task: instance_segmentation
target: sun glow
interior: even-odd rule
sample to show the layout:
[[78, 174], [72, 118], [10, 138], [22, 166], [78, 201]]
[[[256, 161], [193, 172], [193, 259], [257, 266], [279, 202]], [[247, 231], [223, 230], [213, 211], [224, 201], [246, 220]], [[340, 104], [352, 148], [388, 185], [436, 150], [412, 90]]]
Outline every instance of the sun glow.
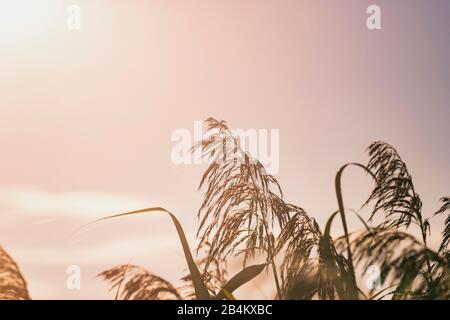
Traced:
[[35, 35], [42, 32], [48, 28], [52, 21], [60, 15], [64, 13], [60, 2], [53, 0], [0, 0], [0, 42], [6, 42], [15, 41]]

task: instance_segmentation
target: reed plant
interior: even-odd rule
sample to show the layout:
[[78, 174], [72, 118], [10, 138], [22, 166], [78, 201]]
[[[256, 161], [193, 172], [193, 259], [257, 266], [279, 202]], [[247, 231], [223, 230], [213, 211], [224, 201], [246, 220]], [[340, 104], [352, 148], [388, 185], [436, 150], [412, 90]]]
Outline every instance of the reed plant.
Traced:
[[[194, 259], [182, 227], [175, 215], [160, 207], [154, 207], [112, 216], [105, 219], [136, 214], [161, 212], [169, 215], [175, 225], [184, 253], [190, 274], [183, 278], [185, 284], [179, 288], [145, 270], [136, 267], [118, 266], [99, 274], [111, 283], [113, 289], [117, 290], [117, 296], [126, 299], [139, 298], [162, 299], [234, 299], [233, 292], [266, 270], [272, 274], [277, 299], [450, 299], [449, 256], [450, 228], [450, 197], [443, 197], [441, 206], [435, 213], [425, 217], [419, 195], [415, 189], [412, 177], [397, 151], [388, 143], [377, 141], [368, 146], [369, 160], [367, 164], [349, 163], [342, 166], [335, 175], [336, 211], [331, 214], [323, 230], [300, 206], [288, 202], [284, 199], [281, 186], [275, 177], [267, 173], [263, 165], [240, 147], [239, 140], [234, 136], [225, 122], [210, 118], [205, 121], [207, 137], [193, 146], [193, 151], [200, 150], [202, 155], [211, 161], [201, 178], [199, 189], [204, 191], [203, 200], [197, 215], [199, 223], [197, 234], [199, 241], [198, 250], [207, 246], [206, 254], [198, 262]], [[344, 173], [349, 166], [357, 167], [373, 179], [374, 187], [367, 200], [358, 211], [348, 209], [344, 206], [342, 179]], [[438, 250], [431, 249], [427, 242], [430, 231], [430, 220], [433, 215], [447, 215], [441, 244]], [[356, 270], [363, 270], [372, 265], [379, 266], [381, 289], [362, 290], [358, 284], [361, 274], [357, 274]], [[226, 262], [237, 256], [242, 256], [242, 270], [227, 281]], [[331, 235], [331, 230], [338, 217], [344, 233], [338, 236]], [[361, 229], [352, 231], [348, 229], [347, 219], [357, 219], [361, 224]], [[256, 257], [265, 259], [263, 264], [249, 265]], [[367, 217], [361, 214], [361, 208], [368, 208], [371, 212]], [[382, 223], [373, 224], [379, 215]]]

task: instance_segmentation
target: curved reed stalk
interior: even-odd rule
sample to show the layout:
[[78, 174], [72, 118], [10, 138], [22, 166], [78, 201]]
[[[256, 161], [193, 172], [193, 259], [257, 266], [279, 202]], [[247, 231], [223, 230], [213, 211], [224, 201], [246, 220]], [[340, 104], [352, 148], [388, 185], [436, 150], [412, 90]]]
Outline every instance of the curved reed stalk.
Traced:
[[168, 214], [171, 218], [175, 226], [183, 249], [190, 273], [195, 291], [197, 299], [201, 300], [205, 300], [210, 299], [210, 295], [206, 285], [199, 271], [197, 266], [194, 261], [183, 229], [180, 223], [176, 217], [170, 212], [163, 208], [159, 207], [153, 207], [149, 208], [133, 211], [114, 215], [99, 219], [91, 223], [93, 223], [108, 219], [132, 215], [145, 213], [149, 213], [160, 212]]
[[338, 172], [335, 178], [335, 189], [338, 203], [339, 211], [341, 218], [344, 232], [344, 236], [346, 240], [347, 248], [347, 255], [349, 271], [350, 283], [351, 287], [350, 296], [351, 299], [358, 299], [358, 290], [356, 282], [356, 277], [353, 264], [352, 252], [350, 244], [348, 228], [347, 224], [343, 199], [341, 181], [342, 183], [342, 175], [345, 169], [350, 166], [355, 166], [360, 168], [370, 175], [376, 180], [376, 178], [372, 172], [365, 166], [361, 164], [357, 163], [349, 163], [342, 166]]

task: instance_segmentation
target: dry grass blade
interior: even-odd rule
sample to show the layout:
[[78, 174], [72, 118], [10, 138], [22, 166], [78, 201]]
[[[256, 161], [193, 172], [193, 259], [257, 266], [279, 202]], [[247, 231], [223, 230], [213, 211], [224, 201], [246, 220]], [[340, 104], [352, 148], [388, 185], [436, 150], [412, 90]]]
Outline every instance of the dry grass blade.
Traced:
[[[227, 264], [225, 260], [217, 258], [210, 261], [209, 258], [210, 244], [206, 242], [207, 243], [200, 243], [198, 247], [196, 263], [199, 269], [202, 273], [203, 279], [209, 291], [211, 296], [215, 296], [223, 287], [227, 281], [228, 276], [227, 271]], [[195, 299], [195, 293], [191, 275], [190, 273], [181, 278], [185, 284], [178, 289], [184, 298], [185, 299]]]
[[375, 179], [375, 177], [369, 169], [363, 165], [356, 163], [350, 163], [341, 167], [336, 176], [335, 181], [335, 188], [339, 209], [344, 231], [344, 235], [346, 240], [347, 246], [347, 255], [349, 270], [349, 274], [352, 288], [350, 298], [353, 299], [358, 299], [358, 291], [356, 283], [356, 277], [353, 264], [352, 252], [350, 247], [350, 243], [348, 230], [343, 199], [341, 181], [342, 183], [342, 175], [345, 169], [350, 166], [356, 166], [363, 169], [367, 173], [368, 173]]
[[334, 299], [338, 297], [341, 299], [356, 299], [358, 296], [358, 289], [354, 280], [354, 270], [350, 268], [348, 260], [336, 250], [336, 248], [331, 236], [331, 227], [334, 219], [340, 211], [338, 210], [331, 215], [328, 220], [322, 237], [319, 243], [319, 262], [315, 279], [317, 283], [319, 296], [323, 299]]
[[149, 208], [133, 211], [114, 215], [99, 219], [91, 223], [93, 223], [108, 219], [138, 214], [144, 213], [157, 212], [162, 212], [168, 214], [171, 218], [176, 228], [184, 253], [192, 279], [197, 299], [201, 300], [205, 300], [210, 299], [210, 295], [196, 264], [193, 258], [183, 229], [180, 223], [176, 217], [172, 213], [161, 207], [153, 207]]
[[258, 265], [253, 265], [245, 268], [229, 280], [215, 298], [215, 299], [220, 300], [224, 299], [228, 295], [232, 294], [238, 288], [250, 281], [256, 277], [265, 269], [267, 264], [260, 264]]

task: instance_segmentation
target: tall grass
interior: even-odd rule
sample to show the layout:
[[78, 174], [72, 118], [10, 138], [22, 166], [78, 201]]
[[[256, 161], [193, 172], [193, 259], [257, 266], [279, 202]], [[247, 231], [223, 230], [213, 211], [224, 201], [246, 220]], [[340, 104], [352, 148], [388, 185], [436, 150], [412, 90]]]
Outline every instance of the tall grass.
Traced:
[[[167, 294], [162, 297], [159, 292], [169, 292], [172, 298], [223, 299], [234, 299], [233, 291], [252, 280], [264, 270], [269, 270], [272, 274], [277, 299], [375, 299], [385, 298], [400, 299], [450, 299], [449, 259], [450, 219], [447, 215], [442, 241], [439, 250], [435, 251], [428, 247], [427, 238], [430, 232], [429, 220], [433, 215], [424, 218], [421, 201], [406, 165], [393, 147], [383, 142], [375, 142], [368, 147], [369, 160], [367, 165], [356, 163], [345, 164], [338, 171], [335, 178], [337, 210], [330, 215], [323, 232], [314, 219], [300, 207], [285, 201], [281, 187], [276, 178], [265, 171], [264, 166], [241, 148], [238, 139], [234, 137], [225, 122], [209, 118], [204, 122], [209, 137], [193, 146], [193, 150], [200, 150], [203, 156], [212, 160], [201, 179], [199, 189], [204, 190], [203, 201], [198, 212], [199, 225], [197, 234], [200, 248], [208, 244], [206, 256], [201, 259], [202, 271], [198, 269], [186, 241], [182, 227], [174, 215], [170, 214], [175, 224], [185, 255], [190, 274], [183, 278], [189, 283], [177, 289], [166, 281], [145, 271], [146, 277], [128, 279], [125, 266], [113, 268], [100, 274], [119, 291], [123, 282], [121, 298], [167, 298]], [[363, 217], [357, 212], [345, 208], [341, 182], [344, 171], [350, 165], [359, 167], [373, 178], [375, 186], [363, 207], [371, 208], [371, 215]], [[364, 290], [358, 286], [359, 276], [355, 270], [364, 269], [370, 265], [379, 265], [383, 288], [377, 292]], [[242, 271], [227, 281], [223, 278], [212, 286], [210, 282], [214, 270], [226, 275], [226, 261], [235, 256], [243, 256]], [[331, 228], [337, 216], [341, 219], [344, 234], [337, 237], [331, 236]], [[450, 206], [449, 197], [443, 197], [441, 207], [434, 215], [448, 214]], [[352, 231], [348, 229], [347, 219], [351, 218], [361, 221], [361, 229]], [[168, 213], [163, 208], [151, 208], [113, 216], [115, 217], [158, 210]], [[247, 266], [257, 256], [266, 259], [264, 264]], [[382, 223], [373, 225], [374, 216], [382, 215]], [[422, 237], [418, 240], [409, 230], [414, 227]], [[194, 294], [183, 295], [182, 290], [192, 287]], [[145, 295], [137, 295], [144, 290], [152, 292]]]
[[[368, 148], [369, 160], [367, 164], [353, 163], [344, 164], [337, 172], [335, 179], [337, 210], [331, 214], [322, 230], [313, 218], [300, 207], [285, 201], [281, 187], [276, 178], [266, 172], [263, 165], [242, 149], [225, 122], [210, 118], [205, 121], [208, 137], [194, 145], [192, 151], [200, 150], [202, 155], [212, 160], [201, 178], [199, 189], [205, 191], [197, 216], [199, 220], [197, 258], [194, 257], [181, 224], [174, 214], [161, 207], [154, 207], [113, 215], [96, 221], [148, 213], [166, 214], [172, 221], [183, 251], [189, 273], [182, 278], [183, 285], [176, 287], [165, 279], [141, 267], [129, 264], [116, 266], [98, 275], [109, 282], [117, 299], [235, 299], [234, 291], [254, 279], [265, 270], [271, 271], [276, 299], [450, 299], [450, 197], [441, 197], [441, 207], [435, 212], [427, 215], [423, 212], [421, 199], [415, 188], [411, 174], [395, 148], [385, 142], [374, 142]], [[342, 179], [345, 168], [354, 165], [373, 178], [374, 188], [362, 207], [369, 208], [371, 213], [366, 217], [344, 206]], [[13, 259], [0, 246], [0, 299], [30, 299], [26, 283]], [[355, 270], [363, 270], [372, 265], [379, 266], [382, 288], [366, 290], [358, 285], [361, 275]], [[441, 243], [436, 251], [429, 247], [430, 219], [437, 215], [446, 215]], [[226, 262], [236, 256], [242, 256], [242, 270], [229, 279]], [[330, 230], [338, 217], [342, 224], [344, 235], [333, 236]], [[355, 219], [361, 223], [361, 229], [349, 230], [348, 219]], [[256, 258], [265, 259], [264, 263], [248, 264]], [[381, 218], [382, 223], [374, 224], [375, 217]]]
[[0, 248], [0, 300], [26, 300], [30, 299], [27, 288], [27, 285], [17, 265], [14, 261], [6, 252], [1, 246]]

